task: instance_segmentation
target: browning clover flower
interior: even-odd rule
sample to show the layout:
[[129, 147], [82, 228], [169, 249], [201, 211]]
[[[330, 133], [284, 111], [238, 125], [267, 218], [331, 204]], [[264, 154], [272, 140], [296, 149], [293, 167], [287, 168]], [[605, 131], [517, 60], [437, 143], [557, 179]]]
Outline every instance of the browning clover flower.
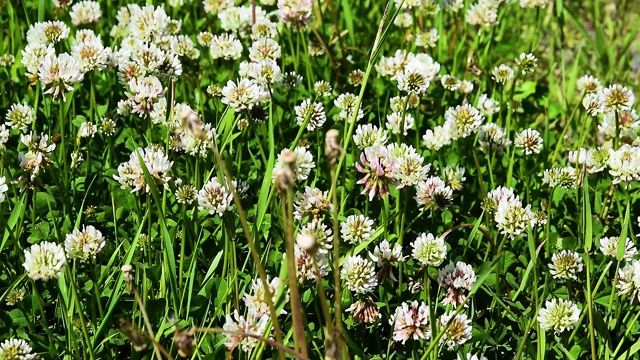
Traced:
[[465, 301], [466, 297], [464, 291], [470, 291], [476, 281], [476, 275], [471, 265], [459, 261], [456, 263], [450, 263], [446, 266], [438, 271], [438, 282], [440, 286], [447, 288], [446, 294], [442, 301], [443, 305], [452, 305], [456, 308]]
[[396, 308], [395, 313], [390, 317], [389, 324], [393, 326], [394, 330], [393, 335], [393, 340], [405, 344], [407, 340], [412, 339], [416, 340], [425, 339], [429, 339], [431, 336], [431, 331], [429, 321], [429, 308], [424, 302], [420, 303], [414, 301], [410, 303], [404, 302], [400, 307]]

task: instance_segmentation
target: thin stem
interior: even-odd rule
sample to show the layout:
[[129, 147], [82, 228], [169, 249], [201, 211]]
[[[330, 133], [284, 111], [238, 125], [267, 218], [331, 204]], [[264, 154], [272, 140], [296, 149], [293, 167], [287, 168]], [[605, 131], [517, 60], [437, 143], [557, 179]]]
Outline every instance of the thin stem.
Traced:
[[[265, 293], [265, 299], [269, 308], [271, 319], [274, 326], [275, 337], [278, 343], [282, 343], [282, 334], [272, 296], [270, 287], [268, 285], [267, 274], [260, 258], [260, 254], [251, 234], [246, 218], [246, 214], [232, 181], [232, 178], [214, 142], [211, 147], [217, 162], [225, 177], [227, 185], [233, 195], [233, 199], [239, 216], [242, 228], [249, 247], [252, 258], [256, 265], [260, 279], [265, 286], [263, 286]], [[285, 358], [283, 349], [278, 348], [281, 360]]]
[[302, 310], [296, 274], [297, 267], [295, 257], [293, 229], [293, 192], [290, 187], [282, 197], [282, 210], [285, 227], [285, 235], [286, 255], [290, 293], [292, 311], [294, 342], [295, 349], [300, 352], [306, 357], [308, 357], [308, 353], [302, 317]]
[[279, 342], [263, 337], [259, 335], [250, 333], [242, 332], [231, 331], [218, 328], [194, 328], [193, 331], [198, 332], [207, 333], [226, 334], [236, 336], [242, 336], [254, 338], [267, 344], [277, 348], [281, 352], [285, 352], [295, 357], [295, 359], [304, 360], [308, 360], [308, 358], [302, 354], [290, 348], [285, 346]]

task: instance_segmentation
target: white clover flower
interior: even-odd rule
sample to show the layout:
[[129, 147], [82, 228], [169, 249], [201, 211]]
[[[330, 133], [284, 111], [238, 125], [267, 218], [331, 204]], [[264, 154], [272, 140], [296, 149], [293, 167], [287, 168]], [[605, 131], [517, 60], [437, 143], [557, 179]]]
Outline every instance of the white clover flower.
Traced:
[[498, 83], [500, 84], [504, 84], [508, 81], [512, 79], [514, 76], [514, 70], [510, 67], [508, 65], [502, 64], [493, 69], [492, 72], [492, 79]]
[[534, 72], [537, 65], [538, 60], [533, 54], [529, 53], [521, 53], [518, 58], [515, 59], [516, 64], [517, 68], [521, 73], [523, 75], [529, 74]]
[[467, 353], [465, 358], [460, 357], [459, 353], [457, 356], [457, 360], [489, 360], [488, 358], [483, 355], [485, 354], [473, 354]]
[[467, 179], [464, 175], [466, 171], [464, 167], [459, 166], [456, 164], [449, 164], [443, 169], [445, 176], [445, 178], [448, 184], [452, 189], [457, 191], [462, 189], [462, 183]]
[[427, 30], [420, 32], [416, 35], [416, 41], [415, 39], [416, 46], [421, 47], [425, 47], [432, 48], [436, 46], [439, 39], [439, 35], [436, 28], [432, 28]]
[[388, 279], [394, 282], [398, 281], [393, 272], [393, 267], [398, 263], [403, 262], [407, 259], [402, 253], [402, 245], [398, 243], [394, 244], [393, 248], [386, 239], [380, 242], [380, 244], [376, 245], [373, 252], [369, 252], [370, 259], [380, 268], [376, 277], [381, 281]]
[[9, 138], [9, 129], [4, 125], [6, 124], [0, 124], [0, 150], [6, 148], [6, 144]]
[[103, 70], [107, 67], [112, 52], [110, 48], [105, 48], [98, 37], [91, 39], [86, 39], [75, 43], [72, 48], [71, 54], [80, 66], [81, 71], [85, 73], [94, 70]]
[[576, 88], [579, 92], [588, 94], [591, 93], [597, 93], [602, 90], [602, 86], [600, 81], [596, 78], [590, 75], [584, 75], [578, 79], [576, 83]]
[[581, 272], [583, 267], [583, 263], [581, 258], [578, 253], [564, 250], [559, 253], [553, 254], [551, 263], [549, 264], [550, 272], [554, 279], [572, 279], [577, 280], [576, 273]]
[[8, 186], [6, 184], [6, 178], [7, 177], [4, 176], [0, 177], [0, 203], [4, 202], [6, 199], [6, 195], [5, 195], [8, 190]]
[[452, 140], [450, 127], [446, 124], [443, 126], [437, 126], [432, 130], [428, 129], [422, 138], [427, 149], [434, 151], [436, 151], [447, 145], [451, 144]]
[[217, 59], [221, 58], [227, 60], [234, 60], [239, 59], [242, 55], [242, 50], [243, 50], [241, 42], [232, 34], [227, 33], [223, 33], [219, 35], [214, 35], [212, 40], [209, 44], [210, 48], [210, 53], [213, 59]]
[[18, 129], [22, 132], [26, 132], [32, 123], [36, 120], [36, 116], [32, 108], [26, 104], [22, 104], [14, 103], [7, 112], [5, 117], [6, 121], [5, 125], [14, 129]]
[[178, 185], [178, 181], [176, 181], [176, 185], [175, 198], [178, 203], [183, 204], [189, 205], [193, 203], [197, 198], [198, 194], [198, 190], [194, 186], [189, 184], [185, 185]]
[[618, 150], [609, 149], [609, 158], [607, 164], [609, 168], [609, 173], [613, 178], [613, 184], [626, 183], [633, 181], [640, 181], [640, 147], [631, 146], [627, 144], [623, 144]]
[[576, 187], [577, 181], [576, 170], [571, 167], [565, 167], [561, 168], [557, 168], [547, 169], [544, 172], [542, 182], [547, 185], [551, 188], [559, 187], [567, 190], [572, 189]]
[[480, 145], [480, 150], [485, 153], [489, 153], [494, 152], [498, 154], [502, 154], [505, 147], [511, 144], [510, 140], [506, 138], [506, 134], [504, 129], [497, 125], [493, 123], [487, 123], [481, 127], [479, 131], [478, 142]]
[[322, 191], [317, 188], [312, 188], [306, 185], [304, 193], [297, 193], [294, 205], [294, 217], [298, 220], [303, 220], [306, 216], [311, 216], [315, 219], [317, 219], [330, 210], [332, 205], [329, 200], [327, 191]]
[[24, 250], [25, 261], [23, 265], [27, 272], [29, 277], [34, 280], [42, 280], [57, 279], [61, 276], [66, 263], [64, 249], [56, 243], [44, 241], [40, 243], [32, 245], [29, 249]]
[[499, 103], [493, 99], [488, 97], [488, 95], [483, 93], [478, 99], [477, 106], [480, 113], [485, 116], [490, 116], [500, 111]]
[[321, 220], [314, 219], [306, 224], [300, 229], [300, 232], [297, 236], [296, 242], [302, 242], [302, 238], [309, 237], [315, 240], [315, 251], [320, 254], [324, 255], [328, 254], [333, 247], [333, 240], [332, 229], [327, 227]]
[[331, 85], [327, 82], [323, 80], [321, 80], [314, 83], [313, 91], [317, 94], [316, 95], [320, 97], [327, 97], [331, 96], [332, 89]]
[[47, 94], [52, 94], [55, 100], [60, 94], [65, 102], [66, 100], [66, 93], [72, 91], [75, 84], [83, 80], [84, 74], [80, 71], [80, 67], [76, 59], [67, 53], [63, 53], [57, 56], [49, 56], [45, 58], [38, 72], [39, 81], [43, 84], [43, 87], [50, 86], [44, 93]]
[[262, 90], [254, 81], [243, 77], [242, 79], [238, 80], [237, 84], [230, 80], [228, 81], [226, 86], [223, 87], [222, 92], [222, 103], [226, 104], [235, 109], [236, 112], [246, 109], [250, 109], [257, 104], [260, 99]]
[[[261, 316], [265, 314], [269, 315], [270, 313], [265, 288], [261, 279], [257, 278], [251, 282], [252, 295], [245, 292], [243, 296], [243, 301], [248, 308], [258, 316]], [[278, 277], [274, 277], [270, 282], [267, 278], [269, 290], [272, 296], [272, 301], [275, 305], [277, 298], [277, 292], [281, 279]], [[289, 298], [288, 291], [286, 291], [285, 302], [288, 302]], [[281, 315], [286, 314], [286, 311], [283, 309], [280, 314]]]
[[[606, 137], [604, 138], [612, 139], [617, 136], [621, 139], [625, 138], [634, 139], [638, 137], [637, 133], [640, 128], [640, 118], [634, 108], [630, 111], [625, 111], [618, 113], [606, 112], [603, 117], [602, 121], [598, 126], [598, 131]], [[616, 117], [618, 123], [616, 126]]]
[[[407, 257], [402, 255], [402, 244], [396, 243], [392, 248], [387, 240], [382, 240], [379, 245], [376, 245], [373, 252], [369, 252], [369, 256], [373, 262], [375, 262], [378, 266], [383, 267], [389, 265], [393, 263], [404, 262]], [[396, 282], [395, 278], [391, 278]]]
[[530, 128], [528, 128], [517, 134], [514, 141], [514, 145], [518, 148], [522, 149], [525, 155], [537, 154], [541, 152], [543, 141], [539, 132]]
[[408, 130], [413, 128], [415, 121], [412, 115], [408, 113], [402, 113], [394, 112], [387, 116], [387, 120], [386, 125], [387, 129], [393, 134], [401, 134], [405, 136], [408, 134]]
[[604, 99], [601, 92], [596, 93], [588, 93], [583, 97], [582, 104], [587, 112], [587, 114], [594, 117], [605, 112], [605, 108]]
[[534, 219], [534, 214], [530, 209], [530, 205], [524, 207], [521, 201], [517, 198], [513, 198], [505, 201], [500, 201], [497, 206], [497, 210], [494, 216], [494, 220], [500, 233], [507, 236], [511, 239], [513, 239], [517, 236], [526, 236], [527, 226], [531, 224]]
[[310, 280], [318, 280], [315, 273], [315, 267], [317, 267], [321, 279], [327, 276], [329, 272], [329, 261], [326, 254], [317, 253], [312, 255], [295, 245], [295, 258], [297, 269], [298, 282], [302, 282]]
[[404, 29], [409, 28], [413, 23], [413, 18], [411, 13], [407, 12], [400, 12], [396, 17], [394, 20], [394, 25]]
[[82, 230], [78, 229], [74, 229], [72, 233], [67, 235], [65, 241], [65, 248], [68, 259], [77, 259], [81, 261], [86, 261], [90, 259], [95, 258], [105, 245], [105, 240], [101, 232], [91, 225], [87, 226], [82, 225]]
[[372, 124], [359, 124], [356, 129], [353, 138], [355, 144], [358, 149], [362, 150], [368, 147], [373, 147], [382, 146], [386, 145], [387, 139], [387, 134], [385, 130], [376, 126]]
[[444, 238], [440, 237], [434, 237], [434, 235], [430, 233], [421, 233], [411, 245], [413, 247], [412, 254], [413, 258], [419, 261], [423, 266], [431, 266], [438, 267], [444, 260], [447, 253], [446, 244], [445, 246]]
[[458, 89], [459, 92], [463, 94], [468, 94], [472, 92], [474, 88], [474, 85], [472, 81], [466, 80], [464, 80], [464, 79], [460, 81], [460, 85]]
[[[263, 336], [269, 322], [270, 316], [267, 314], [260, 315], [256, 314], [250, 307], [246, 317], [239, 314], [237, 310], [234, 310], [233, 315], [226, 315], [226, 320], [223, 326], [223, 330], [235, 332], [251, 334], [259, 336]], [[225, 336], [229, 339], [225, 342], [225, 346], [230, 349], [235, 349], [239, 344], [244, 352], [250, 352], [259, 342], [257, 338], [241, 335], [234, 335], [226, 333]]]
[[[247, 74], [250, 78], [255, 79], [260, 85], [274, 84], [278, 82], [282, 76], [280, 67], [275, 60], [263, 60], [258, 62], [252, 63], [249, 64], [249, 68]], [[245, 63], [243, 62], [241, 65]]]
[[79, 129], [78, 132], [78, 136], [84, 138], [90, 137], [93, 138], [95, 134], [96, 132], [97, 134], [97, 125], [93, 124], [89, 122], [86, 121], [81, 124]]
[[[299, 146], [294, 149], [296, 156], [294, 171], [296, 176], [296, 181], [303, 181], [307, 179], [311, 171], [311, 169], [315, 168], [315, 164], [313, 161], [313, 157], [311, 153], [304, 147]], [[274, 170], [277, 169], [282, 168], [283, 164], [282, 161], [282, 157], [289, 149], [283, 149], [278, 156], [277, 160], [274, 166]], [[275, 173], [272, 177], [272, 180], [275, 181]]]
[[[170, 50], [179, 56], [185, 56], [193, 60], [197, 59], [200, 55], [200, 51], [196, 48], [194, 42], [187, 36], [183, 35], [171, 36]], [[207, 45], [210, 43], [208, 41]]]
[[[605, 255], [611, 257], [615, 259], [617, 257], [617, 253], [620, 240], [619, 237], [613, 236], [611, 237], [604, 237], [600, 239], [600, 251]], [[625, 248], [623, 260], [627, 261], [631, 261], [633, 257], [637, 254], [637, 250], [635, 246], [629, 238], [625, 238]]]
[[36, 133], [32, 132], [28, 134], [22, 134], [20, 137], [22, 143], [30, 149], [26, 154], [22, 153], [18, 154], [20, 165], [25, 171], [25, 176], [29, 176], [30, 181], [33, 181], [40, 171], [48, 165], [52, 163], [50, 156], [57, 146], [54, 144], [49, 144], [49, 136], [46, 134], [41, 134], [39, 137]]
[[398, 85], [398, 89], [409, 94], [413, 94], [420, 95], [424, 94], [427, 90], [430, 84], [430, 75], [425, 72], [424, 70], [419, 67], [411, 67], [407, 66], [403, 72], [397, 77]]
[[635, 96], [633, 91], [619, 84], [615, 84], [601, 90], [604, 101], [604, 105], [605, 111], [610, 112], [617, 112], [630, 111], [632, 108], [635, 101]]
[[465, 18], [467, 23], [474, 26], [486, 27], [487, 28], [497, 24], [497, 6], [491, 6], [494, 4], [490, 4], [483, 2], [478, 2], [480, 3], [472, 4], [467, 10]]
[[88, 23], [98, 22], [102, 14], [99, 3], [94, 1], [90, 1], [86, 0], [74, 4], [69, 14], [72, 22], [75, 25], [90, 24]]
[[27, 76], [32, 83], [35, 83], [38, 78], [38, 72], [44, 62], [45, 59], [51, 57], [55, 57], [55, 51], [53, 45], [40, 43], [28, 43], [26, 47], [22, 52], [22, 59], [21, 61], [27, 70], [26, 72]]
[[154, 76], [144, 76], [146, 77], [132, 78], [128, 83], [131, 93], [126, 93], [127, 97], [131, 102], [133, 107], [132, 107], [131, 112], [139, 115], [145, 117], [153, 110], [154, 106], [165, 94], [165, 90], [158, 78]]
[[221, 217], [223, 216], [224, 212], [231, 210], [233, 198], [233, 195], [226, 186], [220, 183], [217, 177], [213, 177], [208, 181], [198, 193], [197, 197], [199, 209], [208, 211], [210, 215], [216, 214]]
[[[245, 12], [242, 7], [233, 6], [235, 2], [231, 1], [229, 6], [219, 9], [218, 16], [220, 20], [221, 28], [225, 31], [232, 32], [236, 32], [245, 29], [250, 23], [251, 19], [251, 15]], [[256, 18], [259, 12], [259, 7], [256, 7]]]
[[640, 261], [635, 259], [627, 262], [623, 268], [618, 270], [618, 274], [619, 280], [616, 286], [618, 290], [618, 295], [626, 295], [631, 301], [633, 304], [636, 300], [640, 301]]
[[307, 121], [306, 129], [309, 131], [313, 131], [317, 128], [322, 127], [326, 120], [326, 116], [324, 111], [324, 107], [322, 103], [316, 102], [311, 103], [311, 99], [308, 99], [303, 101], [300, 105], [295, 106], [296, 120], [297, 124], [301, 126]]
[[553, 299], [546, 302], [544, 308], [540, 309], [537, 319], [542, 329], [546, 331], [553, 330], [557, 334], [573, 329], [579, 320], [580, 311], [574, 303], [568, 300], [558, 299]]
[[390, 106], [391, 111], [394, 112], [401, 113], [407, 110], [408, 108], [408, 97], [406, 96], [396, 96], [394, 97], [393, 97], [389, 100]]
[[363, 215], [349, 215], [345, 222], [341, 222], [341, 228], [340, 232], [343, 240], [351, 244], [358, 244], [369, 239], [373, 235], [374, 231], [372, 227], [374, 221]]
[[63, 21], [49, 21], [45, 22], [39, 22], [32, 24], [27, 32], [27, 42], [30, 44], [44, 44], [46, 45], [55, 44], [65, 39], [69, 36], [70, 30], [68, 26]]
[[251, 61], [257, 62], [267, 60], [278, 60], [281, 56], [281, 48], [279, 44], [274, 40], [270, 38], [259, 38], [253, 42], [249, 50], [249, 57]]
[[342, 265], [340, 274], [346, 286], [349, 290], [358, 294], [362, 294], [373, 291], [378, 284], [378, 281], [376, 277], [374, 266], [371, 262], [358, 255], [354, 256], [347, 256]]
[[464, 1], [462, 0], [442, 0], [441, 2], [444, 11], [452, 13], [456, 13], [464, 7]]
[[468, 104], [463, 105], [459, 105], [454, 108], [452, 107], [448, 108], [445, 113], [445, 126], [451, 131], [451, 140], [456, 140], [460, 138], [465, 138], [474, 133], [482, 124], [484, 117], [480, 114], [479, 110]]
[[373, 324], [378, 322], [382, 317], [379, 311], [379, 307], [373, 300], [370, 296], [359, 299], [350, 305], [349, 308], [345, 309], [347, 313], [351, 312], [354, 319], [360, 323]]
[[[198, 155], [204, 158], [206, 157], [214, 142], [217, 137], [216, 129], [211, 124], [208, 123], [204, 124], [200, 124], [200, 129], [197, 131], [185, 131], [180, 134], [180, 142], [185, 152], [191, 155]], [[177, 117], [173, 118], [177, 120]]]
[[431, 336], [431, 330], [429, 322], [429, 307], [423, 302], [413, 301], [412, 303], [405, 302], [395, 310], [394, 314], [390, 316], [389, 324], [393, 326], [394, 330], [393, 336], [393, 340], [405, 344], [407, 340], [412, 339], [416, 340], [425, 339], [429, 339]]
[[449, 350], [453, 350], [456, 345], [462, 345], [472, 338], [472, 333], [471, 319], [468, 319], [467, 315], [463, 313], [455, 315], [455, 312], [449, 312], [444, 314], [439, 318], [440, 326], [446, 329], [443, 336], [440, 341], [446, 345]]
[[254, 41], [261, 38], [274, 38], [278, 35], [277, 30], [277, 24], [273, 22], [268, 19], [256, 19], [256, 22], [252, 25], [250, 37]]
[[173, 164], [164, 153], [161, 149], [155, 146], [149, 146], [144, 149], [138, 148], [131, 153], [129, 161], [118, 166], [118, 175], [114, 175], [113, 178], [118, 181], [123, 189], [127, 187], [133, 187], [131, 192], [142, 191], [143, 193], [151, 191], [139, 159], [141, 158], [151, 177], [154, 181], [156, 185], [166, 185], [171, 178], [167, 175]]
[[447, 90], [453, 91], [457, 91], [460, 87], [462, 82], [455, 77], [449, 74], [445, 74], [440, 77], [440, 81], [443, 87]]
[[424, 164], [424, 159], [412, 146], [408, 146], [406, 151], [399, 154], [394, 154], [395, 144], [391, 144], [389, 147], [390, 154], [394, 161], [393, 179], [396, 181], [396, 185], [398, 189], [408, 186], [413, 186], [427, 179], [431, 164]]
[[[14, 288], [6, 294], [5, 301], [6, 305], [9, 306], [14, 306], [19, 303], [23, 300], [25, 296], [25, 292], [22, 289]], [[0, 350], [0, 356], [2, 356], [2, 350]], [[2, 347], [0, 344], [0, 349], [2, 349]]]
[[398, 76], [404, 69], [406, 65], [408, 56], [406, 51], [398, 49], [393, 56], [389, 57], [381, 56], [380, 60], [375, 66], [376, 71], [383, 76], [387, 76], [391, 77], [391, 80], [396, 80]]
[[286, 24], [293, 27], [305, 27], [311, 20], [312, 16], [313, 4], [312, 0], [278, 0], [277, 4], [278, 6], [278, 13], [281, 20]]
[[145, 42], [152, 41], [160, 41], [166, 36], [170, 34], [170, 28], [171, 20], [165, 11], [163, 7], [159, 6], [147, 5], [141, 7], [136, 5], [128, 8], [130, 12], [130, 20], [127, 24], [127, 27], [131, 35]]
[[32, 349], [28, 343], [22, 339], [10, 338], [0, 343], [0, 359], [5, 360], [29, 360], [36, 359], [37, 355], [32, 353]]
[[[334, 101], [335, 106], [340, 110], [338, 116], [338, 120], [350, 121], [354, 114], [356, 107], [358, 98], [356, 95], [349, 93], [343, 93], [338, 96]], [[356, 116], [356, 122], [364, 117], [363, 111], [360, 107]]]

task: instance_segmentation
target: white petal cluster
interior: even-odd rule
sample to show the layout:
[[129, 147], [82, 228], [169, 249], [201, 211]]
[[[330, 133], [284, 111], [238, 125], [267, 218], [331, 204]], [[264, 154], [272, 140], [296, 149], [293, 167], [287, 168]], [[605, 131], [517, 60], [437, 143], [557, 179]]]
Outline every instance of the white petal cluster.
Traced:
[[568, 300], [558, 299], [555, 298], [549, 301], [546, 301], [544, 308], [540, 309], [537, 319], [539, 322], [542, 329], [546, 331], [552, 330], [557, 334], [573, 329], [579, 320], [580, 312], [576, 304]]
[[64, 243], [67, 256], [70, 259], [77, 259], [81, 261], [86, 261], [95, 258], [105, 245], [105, 240], [101, 232], [91, 225], [87, 226], [82, 225], [82, 230], [78, 229], [74, 229], [72, 233], [67, 235]]
[[208, 211], [210, 215], [216, 214], [221, 217], [223, 216], [224, 212], [231, 210], [231, 207], [233, 199], [233, 195], [229, 189], [224, 185], [220, 183], [217, 177], [213, 177], [208, 181], [198, 193], [197, 198], [199, 209]]
[[129, 161], [118, 166], [118, 175], [113, 175], [114, 179], [120, 182], [122, 188], [131, 187], [131, 192], [141, 191], [143, 193], [151, 191], [145, 176], [142, 162], [156, 185], [156, 186], [165, 185], [171, 179], [167, 174], [171, 169], [173, 162], [169, 160], [162, 150], [156, 146], [149, 146], [143, 149], [139, 147], [130, 154]]
[[63, 247], [55, 243], [45, 241], [40, 243], [32, 245], [29, 249], [24, 250], [25, 261], [23, 265], [29, 277], [35, 280], [42, 280], [57, 279], [61, 276], [66, 263], [65, 253]]
[[353, 256], [347, 256], [342, 265], [340, 274], [346, 286], [349, 290], [358, 294], [361, 294], [373, 291], [378, 284], [378, 281], [376, 277], [374, 266], [371, 262], [358, 255]]

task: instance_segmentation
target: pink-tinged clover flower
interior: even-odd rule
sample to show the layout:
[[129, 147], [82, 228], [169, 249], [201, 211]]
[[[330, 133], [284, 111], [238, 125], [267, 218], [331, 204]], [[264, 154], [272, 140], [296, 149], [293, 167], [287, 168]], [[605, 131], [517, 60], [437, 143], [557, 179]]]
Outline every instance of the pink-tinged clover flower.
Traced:
[[378, 146], [374, 147], [369, 147], [364, 149], [360, 156], [360, 163], [356, 163], [356, 168], [360, 173], [367, 174], [356, 183], [358, 184], [366, 184], [362, 194], [368, 193], [370, 202], [377, 194], [380, 198], [387, 196], [389, 192], [389, 184], [395, 185], [396, 184], [393, 178], [394, 162], [393, 158], [390, 156], [387, 148], [383, 146]]

